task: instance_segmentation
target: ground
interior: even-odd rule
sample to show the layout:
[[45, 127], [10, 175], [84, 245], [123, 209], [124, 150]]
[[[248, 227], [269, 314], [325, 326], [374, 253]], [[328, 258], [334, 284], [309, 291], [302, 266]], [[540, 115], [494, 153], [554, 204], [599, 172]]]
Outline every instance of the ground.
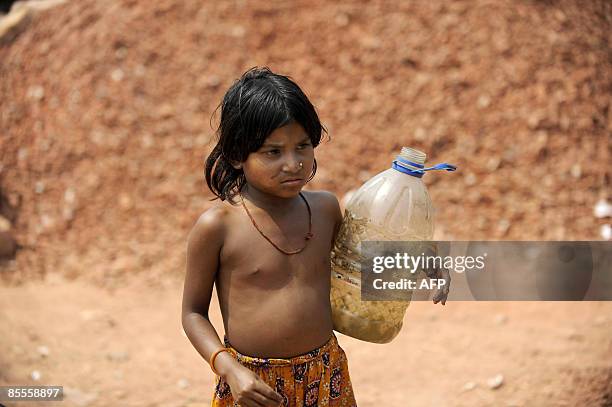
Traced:
[[[448, 162], [458, 166], [457, 173], [428, 173], [424, 178], [436, 210], [436, 239], [445, 240], [599, 240], [610, 219], [594, 216], [595, 203], [611, 200], [612, 117], [610, 113], [612, 4], [606, 0], [402, 2], [277, 2], [162, 0], [156, 2], [71, 0], [33, 13], [0, 46], [0, 214], [9, 221], [0, 223], [21, 246], [15, 257], [0, 263], [0, 384], [31, 384], [34, 370], [42, 374], [38, 383], [64, 384], [71, 405], [206, 405], [214, 377], [180, 331], [179, 305], [187, 234], [199, 215], [212, 204], [203, 179], [203, 161], [214, 145], [215, 109], [226, 89], [245, 69], [263, 64], [296, 79], [317, 108], [330, 137], [315, 150], [319, 169], [309, 188], [330, 190], [340, 198], [388, 166], [403, 145], [426, 151], [429, 163]], [[389, 345], [372, 345], [339, 334], [340, 344], [346, 349], [359, 406], [413, 406], [611, 405], [612, 307], [610, 303], [449, 302], [445, 307], [416, 302], [409, 308], [401, 334]], [[486, 382], [501, 373], [502, 386], [492, 390]], [[222, 335], [216, 304], [212, 317]]]

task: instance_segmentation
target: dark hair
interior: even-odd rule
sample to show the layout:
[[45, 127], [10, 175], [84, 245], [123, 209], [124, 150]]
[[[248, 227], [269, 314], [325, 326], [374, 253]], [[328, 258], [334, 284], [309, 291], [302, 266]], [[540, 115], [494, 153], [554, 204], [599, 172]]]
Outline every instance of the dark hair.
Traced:
[[[269, 68], [254, 67], [247, 71], [229, 88], [217, 109], [221, 106], [221, 117], [217, 132], [218, 142], [206, 160], [205, 167], [205, 176], [208, 186], [215, 195], [222, 200], [231, 199], [240, 191], [246, 182], [243, 170], [232, 167], [231, 162], [244, 162], [249, 154], [260, 149], [266, 139], [273, 131], [294, 121], [300, 124], [308, 135], [313, 146], [316, 147], [321, 141], [322, 133], [327, 131], [321, 123], [314, 107], [296, 83], [286, 76], [273, 73]], [[310, 179], [316, 174], [316, 159]]]

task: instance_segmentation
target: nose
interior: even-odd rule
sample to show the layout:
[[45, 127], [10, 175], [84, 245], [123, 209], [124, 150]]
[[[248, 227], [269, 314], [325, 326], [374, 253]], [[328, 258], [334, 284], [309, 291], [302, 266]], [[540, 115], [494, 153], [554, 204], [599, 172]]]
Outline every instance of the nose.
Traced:
[[303, 162], [297, 156], [290, 154], [283, 163], [282, 169], [284, 172], [291, 173], [297, 173], [302, 170], [303, 166]]

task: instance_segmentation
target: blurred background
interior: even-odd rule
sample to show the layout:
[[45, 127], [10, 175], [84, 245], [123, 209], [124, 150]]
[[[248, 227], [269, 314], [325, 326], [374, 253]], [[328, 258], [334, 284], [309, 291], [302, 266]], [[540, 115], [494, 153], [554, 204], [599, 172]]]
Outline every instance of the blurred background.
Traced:
[[[66, 405], [208, 405], [212, 391], [212, 373], [181, 333], [179, 314], [187, 232], [212, 199], [203, 177], [203, 161], [214, 145], [215, 109], [229, 86], [248, 68], [261, 65], [294, 78], [312, 101], [331, 136], [315, 150], [320, 169], [308, 188], [331, 190], [339, 199], [388, 166], [404, 145], [427, 152], [429, 165], [444, 161], [458, 166], [455, 173], [429, 172], [424, 178], [436, 210], [437, 240], [611, 240], [612, 60], [612, 3], [604, 0], [520, 1], [298, 1], [256, 2], [238, 1], [34, 0], [0, 3], [0, 324], [0, 384], [62, 384], [68, 388]], [[347, 354], [359, 406], [612, 405], [612, 307], [610, 303], [454, 303], [443, 308], [427, 303], [411, 304], [401, 335], [389, 345], [373, 345], [338, 335]], [[221, 336], [223, 329], [216, 302], [210, 313]]]

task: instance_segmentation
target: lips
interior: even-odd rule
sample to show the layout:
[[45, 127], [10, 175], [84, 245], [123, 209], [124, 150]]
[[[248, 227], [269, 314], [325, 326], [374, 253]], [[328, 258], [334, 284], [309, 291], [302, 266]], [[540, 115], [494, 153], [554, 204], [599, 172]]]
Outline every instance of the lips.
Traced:
[[294, 183], [301, 182], [304, 180], [300, 178], [294, 178], [292, 179], [287, 179], [280, 182], [283, 183]]

